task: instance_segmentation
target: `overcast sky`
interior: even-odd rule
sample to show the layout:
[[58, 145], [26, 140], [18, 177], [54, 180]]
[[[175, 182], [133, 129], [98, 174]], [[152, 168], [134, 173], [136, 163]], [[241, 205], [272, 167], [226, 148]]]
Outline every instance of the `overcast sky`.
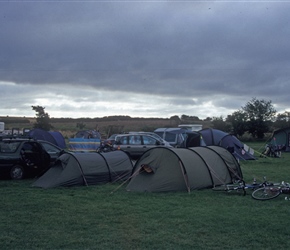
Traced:
[[225, 116], [238, 110], [254, 97], [272, 102], [278, 112], [290, 111], [290, 1], [117, 1], [12, 1], [0, 0], [0, 116], [36, 116], [31, 105], [39, 105], [45, 107], [45, 111], [52, 117], [99, 117], [115, 115], [128, 115], [132, 117], [169, 117], [184, 114], [201, 118]]

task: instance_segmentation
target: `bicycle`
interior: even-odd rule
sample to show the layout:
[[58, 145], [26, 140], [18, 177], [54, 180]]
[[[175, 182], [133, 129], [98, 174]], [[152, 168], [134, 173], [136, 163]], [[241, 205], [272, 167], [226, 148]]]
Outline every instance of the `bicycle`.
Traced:
[[104, 153], [114, 151], [116, 150], [111, 143], [107, 142], [101, 142], [99, 147], [97, 148], [96, 152], [99, 153]]
[[234, 192], [242, 195], [246, 195], [246, 190], [245, 190], [246, 185], [244, 181], [242, 180], [237, 180], [239, 181], [232, 183], [234, 184], [225, 184], [220, 186], [216, 186], [211, 189], [214, 191], [224, 191], [228, 193]]
[[265, 157], [269, 156], [270, 157], [281, 158], [282, 152], [282, 151], [284, 148], [284, 146], [280, 145], [267, 144], [265, 147], [264, 151], [260, 154], [260, 157]]
[[252, 194], [252, 198], [258, 200], [268, 200], [273, 199], [277, 197], [281, 194], [290, 194], [290, 184], [283, 181], [281, 184], [275, 184], [272, 186], [266, 186], [255, 190]]
[[217, 191], [224, 191], [228, 193], [233, 192], [235, 192], [244, 196], [246, 195], [246, 190], [254, 190], [258, 189], [262, 187], [268, 186], [272, 186], [274, 184], [269, 182], [266, 179], [266, 177], [263, 177], [264, 181], [262, 183], [258, 183], [255, 177], [252, 184], [246, 184], [244, 180], [237, 180], [239, 181], [232, 183], [234, 184], [227, 184], [219, 186], [212, 188], [212, 190]]

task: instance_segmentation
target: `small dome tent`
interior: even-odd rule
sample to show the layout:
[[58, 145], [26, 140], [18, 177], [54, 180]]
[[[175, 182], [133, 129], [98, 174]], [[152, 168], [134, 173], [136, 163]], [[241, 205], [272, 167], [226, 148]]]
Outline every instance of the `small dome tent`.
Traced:
[[145, 152], [137, 162], [136, 162], [131, 179], [126, 188], [128, 191], [151, 192], [186, 191], [197, 189], [210, 188], [219, 185], [231, 183], [236, 179], [242, 179], [242, 173], [239, 164], [233, 155], [226, 149], [216, 146], [212, 146], [208, 147], [180, 148], [167, 148], [161, 147], [153, 148]]
[[255, 160], [255, 157], [247, 151], [246, 152], [244, 144], [240, 141], [233, 135], [232, 135], [220, 130], [209, 128], [205, 129], [203, 129], [199, 131], [206, 145], [209, 146], [213, 145], [220, 146], [229, 150], [237, 159], [242, 160]]
[[56, 131], [46, 131], [42, 129], [36, 128], [37, 129], [33, 129], [28, 132], [28, 136], [37, 140], [40, 140], [47, 141], [63, 149], [67, 148], [66, 147], [65, 140], [63, 136], [60, 132]]
[[284, 151], [286, 152], [290, 152], [290, 127], [285, 127], [287, 128], [282, 128], [278, 130], [274, 131], [274, 132], [271, 139], [270, 143], [274, 146], [280, 148]]
[[64, 187], [90, 185], [94, 185], [117, 181], [124, 181], [130, 177], [133, 167], [131, 160], [125, 152], [119, 150], [101, 154], [103, 153], [72, 153], [66, 152], [61, 155], [53, 166], [43, 175], [32, 184], [31, 186], [45, 188]]

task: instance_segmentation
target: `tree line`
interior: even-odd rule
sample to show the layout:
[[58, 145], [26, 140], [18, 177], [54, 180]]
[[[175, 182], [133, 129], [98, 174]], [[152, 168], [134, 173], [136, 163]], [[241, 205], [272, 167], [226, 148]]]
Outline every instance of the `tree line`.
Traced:
[[214, 117], [212, 121], [213, 126], [218, 129], [225, 131], [237, 136], [242, 136], [246, 133], [248, 133], [254, 138], [263, 139], [266, 133], [274, 131], [272, 130], [288, 127], [290, 127], [290, 112], [285, 111], [285, 112], [281, 114], [277, 114], [277, 112], [274, 108], [272, 101], [268, 101], [263, 99], [259, 101], [257, 98], [253, 98], [248, 102], [239, 110], [229, 115], [225, 119], [222, 117]]
[[[174, 120], [176, 124], [185, 123], [196, 123], [200, 121], [210, 122], [213, 128], [227, 132], [239, 137], [243, 136], [245, 133], [249, 133], [254, 138], [263, 139], [266, 133], [273, 132], [274, 128], [278, 129], [279, 128], [290, 127], [290, 112], [285, 111], [284, 113], [278, 114], [273, 105], [271, 100], [258, 99], [254, 97], [244, 105], [241, 109], [234, 112], [226, 117], [208, 117], [202, 121], [196, 116], [181, 115], [180, 117], [176, 115], [169, 118], [170, 120]], [[45, 107], [39, 106], [32, 106], [32, 108], [36, 113], [36, 123], [34, 124], [34, 128], [40, 128], [48, 131], [53, 128], [49, 114], [45, 111]], [[110, 116], [97, 119], [112, 121], [117, 120], [144, 119], [146, 118], [132, 118], [129, 116]], [[82, 129], [86, 126], [82, 121], [77, 123], [77, 128]]]
[[211, 122], [213, 128], [221, 130], [232, 134], [238, 137], [242, 137], [245, 133], [249, 133], [253, 138], [263, 139], [266, 133], [274, 131], [272, 130], [288, 127], [290, 127], [290, 112], [286, 111], [278, 114], [273, 105], [271, 100], [258, 99], [254, 97], [249, 101], [240, 109], [231, 114], [226, 117], [208, 117], [204, 120], [200, 120], [197, 116], [191, 116], [183, 115], [179, 118], [178, 116], [172, 116], [171, 119], [178, 120], [182, 123], [205, 121]]

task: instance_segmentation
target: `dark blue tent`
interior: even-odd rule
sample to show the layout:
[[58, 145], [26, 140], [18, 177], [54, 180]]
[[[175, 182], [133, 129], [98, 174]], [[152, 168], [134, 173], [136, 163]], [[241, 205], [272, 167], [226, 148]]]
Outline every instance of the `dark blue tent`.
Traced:
[[42, 140], [47, 141], [61, 148], [66, 148], [66, 146], [64, 138], [60, 132], [55, 132], [57, 131], [51, 132], [50, 132], [40, 129], [36, 128], [36, 129], [31, 130], [28, 132], [28, 136], [37, 140]]
[[66, 145], [65, 140], [63, 136], [60, 132], [56, 131], [49, 131], [49, 132], [54, 138], [57, 144], [57, 146], [58, 146], [63, 149], [67, 148], [66, 147]]
[[215, 129], [208, 128], [206, 129], [200, 130], [199, 133], [201, 134], [204, 141], [207, 146], [215, 145], [216, 146], [220, 146], [229, 150], [237, 159], [242, 160], [253, 160], [256, 158], [246, 150], [244, 144], [240, 141], [233, 135], [231, 135], [223, 131]]

